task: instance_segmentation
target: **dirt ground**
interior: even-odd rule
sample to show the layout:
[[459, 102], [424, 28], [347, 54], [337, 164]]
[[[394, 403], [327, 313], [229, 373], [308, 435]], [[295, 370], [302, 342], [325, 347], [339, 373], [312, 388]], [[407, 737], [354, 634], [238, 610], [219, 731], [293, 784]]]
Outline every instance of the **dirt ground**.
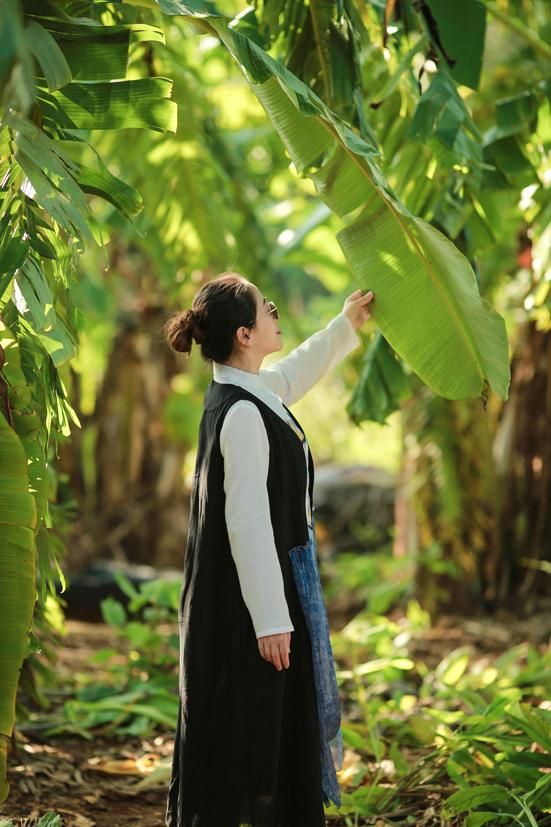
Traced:
[[[155, 784], [155, 768], [172, 755], [173, 740], [170, 734], [148, 738], [99, 734], [89, 741], [75, 735], [53, 736], [43, 739], [16, 731], [15, 743], [8, 758], [8, 777], [11, 787], [7, 800], [0, 808], [0, 818], [11, 818], [16, 827], [35, 827], [39, 817], [52, 810], [61, 816], [63, 827], [164, 827], [167, 782], [165, 777]], [[551, 615], [544, 613], [523, 621], [506, 617], [499, 621], [468, 619], [443, 616], [424, 638], [416, 641], [414, 654], [432, 667], [447, 653], [459, 646], [470, 644], [479, 652], [495, 655], [524, 640], [545, 647], [551, 633]], [[59, 669], [77, 671], [97, 669], [90, 664], [89, 656], [99, 648], [116, 645], [107, 625], [67, 620], [68, 635], [60, 655]], [[441, 822], [423, 819], [416, 824], [437, 825]], [[340, 819], [327, 822], [333, 827], [345, 822]]]

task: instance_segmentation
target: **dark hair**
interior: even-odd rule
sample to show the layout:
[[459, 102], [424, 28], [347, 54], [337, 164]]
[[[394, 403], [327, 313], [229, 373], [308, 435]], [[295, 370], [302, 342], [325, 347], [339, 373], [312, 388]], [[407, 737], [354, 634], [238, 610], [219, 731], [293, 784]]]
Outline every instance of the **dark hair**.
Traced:
[[202, 357], [207, 361], [225, 362], [231, 356], [234, 346], [234, 334], [240, 326], [254, 327], [257, 311], [255, 295], [251, 284], [240, 274], [233, 272], [225, 272], [203, 285], [192, 301], [192, 307], [175, 313], [167, 320], [163, 328], [166, 340], [174, 350], [190, 354], [193, 340], [201, 346]]

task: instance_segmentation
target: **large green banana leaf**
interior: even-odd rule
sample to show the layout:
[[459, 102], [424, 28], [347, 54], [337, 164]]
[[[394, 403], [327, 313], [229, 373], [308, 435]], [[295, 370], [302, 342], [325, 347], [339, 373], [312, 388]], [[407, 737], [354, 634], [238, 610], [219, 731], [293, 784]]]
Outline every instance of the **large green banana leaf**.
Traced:
[[[63, 19], [35, 13], [33, 23], [49, 34], [53, 41], [45, 54], [37, 54], [43, 75], [48, 79], [48, 70], [59, 49], [70, 69], [69, 80], [109, 80], [126, 77], [130, 45], [135, 42], [154, 41], [164, 43], [164, 34], [158, 27], [142, 23], [111, 25], [100, 25], [93, 19], [81, 17]], [[34, 35], [37, 30], [33, 27], [33, 37], [29, 38], [31, 47], [36, 55]], [[61, 88], [48, 83], [50, 89]], [[28, 27], [27, 35], [31, 34]]]
[[172, 80], [162, 77], [100, 81], [70, 82], [61, 89], [50, 92], [39, 88], [37, 95], [45, 121], [51, 126], [64, 129], [98, 129], [147, 128], [152, 130], [177, 132], [177, 104], [170, 98], [172, 91]]
[[299, 174], [311, 178], [321, 199], [338, 215], [349, 221], [336, 236], [360, 286], [375, 292], [375, 300], [370, 306], [374, 320], [391, 346], [433, 391], [450, 399], [464, 399], [487, 394], [488, 385], [503, 398], [507, 398], [510, 378], [508, 344], [504, 320], [479, 293], [475, 274], [467, 258], [442, 233], [410, 212], [390, 188], [376, 161], [378, 150], [353, 132], [306, 85], [251, 40], [228, 26], [228, 21], [213, 12], [212, 4], [157, 0], [163, 13], [192, 16], [204, 31], [216, 33], [239, 64], [282, 139]]
[[35, 576], [35, 531], [37, 524], [37, 505], [29, 484], [28, 463], [25, 450], [17, 434], [0, 411], [0, 604], [2, 608], [2, 631], [0, 647], [0, 803], [6, 799], [9, 789], [6, 779], [7, 752], [15, 721], [15, 703], [20, 670], [26, 653], [28, 635], [32, 620], [36, 593]]

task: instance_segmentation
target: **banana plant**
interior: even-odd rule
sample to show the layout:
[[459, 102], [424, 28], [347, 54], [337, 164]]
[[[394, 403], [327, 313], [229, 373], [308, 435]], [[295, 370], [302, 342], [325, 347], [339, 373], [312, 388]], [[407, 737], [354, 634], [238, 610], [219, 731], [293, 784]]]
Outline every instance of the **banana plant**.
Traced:
[[113, 205], [130, 222], [144, 206], [140, 195], [110, 172], [82, 131], [140, 128], [160, 132], [176, 130], [176, 102], [171, 100], [172, 80], [164, 77], [136, 77], [137, 61], [129, 73], [129, 62], [136, 43], [165, 41], [159, 27], [135, 21], [134, 9], [106, 10], [101, 3], [91, 3], [83, 17], [82, 4], [55, 0], [5, 0], [0, 6], [0, 245], [0, 555], [0, 604], [2, 608], [2, 633], [0, 641], [0, 802], [7, 797], [6, 762], [15, 719], [17, 689], [29, 650], [29, 633], [36, 596], [40, 605], [53, 590], [51, 581], [60, 568], [47, 529], [53, 527], [48, 508], [47, 450], [53, 433], [70, 434], [69, 420], [80, 424], [67, 395], [58, 369], [76, 354], [81, 317], [71, 289], [79, 277], [76, 254], [89, 245], [107, 242], [88, 201], [91, 194]]
[[8, 748], [15, 721], [15, 704], [19, 675], [23, 661], [26, 655], [28, 636], [32, 620], [36, 593], [35, 566], [35, 531], [38, 525], [37, 506], [29, 479], [27, 454], [19, 437], [6, 418], [4, 411], [0, 411], [0, 546], [2, 550], [0, 557], [0, 594], [2, 598], [2, 644], [0, 648], [0, 804], [6, 799], [9, 789], [6, 779], [6, 771]]
[[156, 0], [164, 14], [189, 16], [201, 31], [217, 36], [236, 60], [283, 141], [298, 174], [311, 179], [321, 200], [346, 223], [336, 237], [360, 287], [375, 291], [372, 315], [388, 343], [421, 379], [436, 393], [449, 399], [487, 398], [489, 387], [506, 400], [510, 381], [508, 345], [504, 320], [479, 293], [475, 274], [468, 260], [447, 237], [429, 223], [411, 213], [388, 184], [377, 160], [379, 152], [375, 144], [353, 132], [310, 88], [251, 39], [236, 30], [210, 3]]

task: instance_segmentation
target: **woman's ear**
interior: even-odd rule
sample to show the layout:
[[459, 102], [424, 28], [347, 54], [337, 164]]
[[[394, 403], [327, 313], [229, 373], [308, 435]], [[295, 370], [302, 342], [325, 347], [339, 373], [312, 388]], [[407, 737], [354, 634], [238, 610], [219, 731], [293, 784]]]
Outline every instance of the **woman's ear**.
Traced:
[[235, 335], [236, 335], [238, 343], [247, 346], [250, 339], [250, 333], [246, 327], [242, 326], [242, 327], [238, 328]]

